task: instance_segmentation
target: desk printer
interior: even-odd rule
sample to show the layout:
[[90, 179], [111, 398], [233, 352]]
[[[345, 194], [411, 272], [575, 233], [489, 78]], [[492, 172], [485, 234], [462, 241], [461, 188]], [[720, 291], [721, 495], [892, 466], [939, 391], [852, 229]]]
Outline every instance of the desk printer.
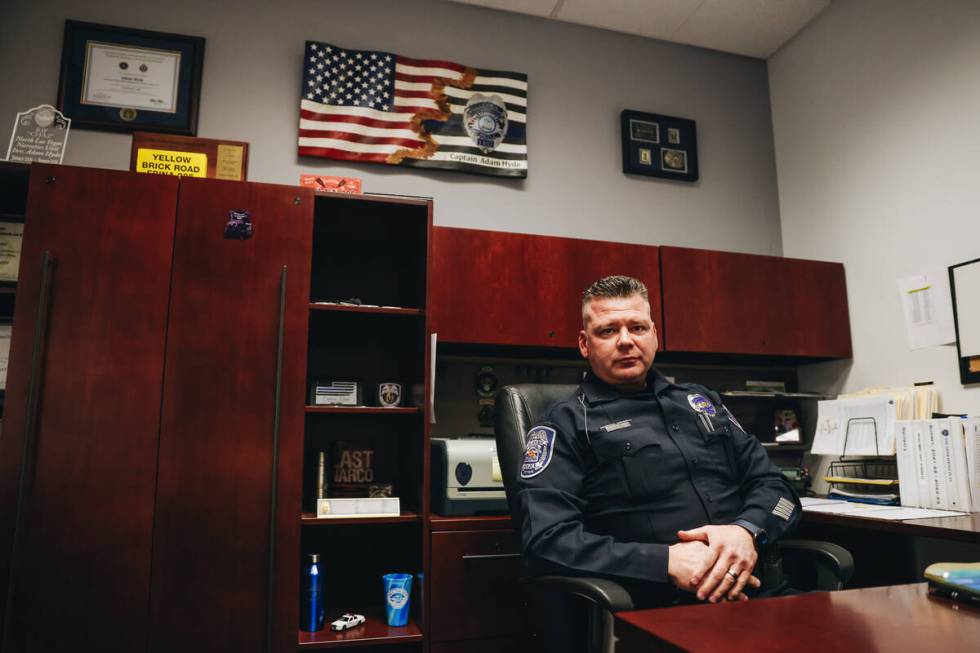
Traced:
[[508, 514], [508, 506], [497, 456], [495, 440], [491, 437], [458, 439], [431, 438], [432, 486], [432, 512], [446, 516], [469, 516], [481, 514]]

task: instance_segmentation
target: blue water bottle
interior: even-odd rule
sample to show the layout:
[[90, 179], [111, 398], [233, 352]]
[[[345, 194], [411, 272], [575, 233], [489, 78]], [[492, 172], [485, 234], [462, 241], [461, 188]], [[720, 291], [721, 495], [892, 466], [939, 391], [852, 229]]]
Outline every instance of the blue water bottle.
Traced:
[[323, 599], [323, 583], [319, 567], [320, 558], [319, 554], [308, 554], [301, 581], [302, 589], [302, 598], [300, 622], [300, 629], [307, 632], [315, 632], [323, 629], [325, 621], [325, 609]]

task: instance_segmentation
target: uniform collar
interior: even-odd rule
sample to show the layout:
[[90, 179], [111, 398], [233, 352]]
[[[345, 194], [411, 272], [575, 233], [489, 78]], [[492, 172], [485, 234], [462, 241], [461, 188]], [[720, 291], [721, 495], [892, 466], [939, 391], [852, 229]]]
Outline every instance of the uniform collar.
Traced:
[[646, 389], [638, 393], [627, 395], [621, 392], [613, 386], [601, 380], [590, 370], [586, 375], [581, 384], [581, 389], [590, 404], [602, 403], [628, 396], [632, 397], [653, 394], [660, 394], [673, 385], [655, 368], [651, 368], [647, 376], [647, 385]]

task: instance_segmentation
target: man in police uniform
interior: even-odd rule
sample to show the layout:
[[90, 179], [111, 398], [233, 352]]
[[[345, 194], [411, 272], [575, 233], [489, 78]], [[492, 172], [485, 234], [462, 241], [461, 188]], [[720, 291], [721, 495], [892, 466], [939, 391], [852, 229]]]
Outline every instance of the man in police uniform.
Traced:
[[671, 383], [652, 367], [658, 343], [645, 285], [633, 278], [613, 275], [593, 283], [583, 295], [583, 324], [578, 347], [591, 366], [576, 395], [554, 405], [529, 433], [518, 486], [521, 539], [526, 564], [535, 573], [603, 576], [619, 581], [631, 592], [637, 607], [699, 601], [744, 600], [761, 585], [753, 574], [759, 545], [783, 536], [797, 524], [801, 509], [799, 499], [754, 436], [747, 434], [714, 393], [701, 385]]

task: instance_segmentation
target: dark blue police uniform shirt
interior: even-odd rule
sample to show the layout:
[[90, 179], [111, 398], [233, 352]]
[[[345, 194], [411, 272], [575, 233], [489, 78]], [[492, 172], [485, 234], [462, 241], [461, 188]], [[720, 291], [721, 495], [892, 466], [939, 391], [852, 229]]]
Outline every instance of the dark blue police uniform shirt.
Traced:
[[697, 384], [672, 384], [656, 370], [649, 372], [646, 391], [627, 396], [589, 372], [575, 395], [553, 406], [530, 432], [518, 484], [520, 530], [525, 563], [531, 572], [605, 576], [627, 581], [668, 582], [668, 545], [678, 542], [677, 532], [711, 524], [738, 524], [773, 541], [791, 530], [800, 519], [801, 506], [796, 494], [755, 437], [746, 433], [723, 405], [717, 393]]

